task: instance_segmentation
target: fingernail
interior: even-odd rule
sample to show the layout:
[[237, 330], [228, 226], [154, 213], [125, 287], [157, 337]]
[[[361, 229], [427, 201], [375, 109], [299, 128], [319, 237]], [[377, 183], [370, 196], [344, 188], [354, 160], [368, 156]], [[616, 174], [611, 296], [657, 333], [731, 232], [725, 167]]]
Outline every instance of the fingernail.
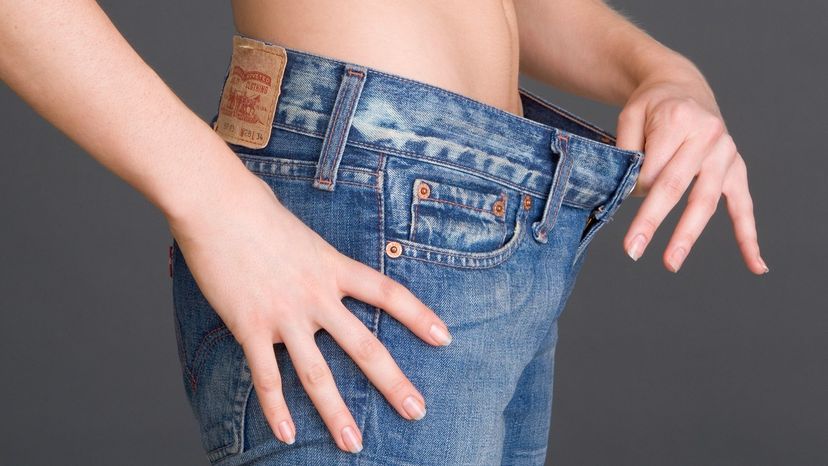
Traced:
[[363, 447], [353, 427], [347, 426], [342, 429], [342, 434], [343, 440], [346, 446], [351, 453], [357, 453], [361, 451]]
[[764, 269], [764, 273], [768, 273], [769, 272], [769, 268], [768, 267], [764, 261], [761, 256], [757, 255], [757, 258], [760, 263], [763, 267]]
[[671, 256], [669, 262], [673, 272], [677, 273], [682, 264], [686, 254], [686, 250], [682, 247], [677, 247], [674, 251]]
[[425, 408], [420, 402], [420, 401], [413, 396], [409, 396], [403, 401], [403, 406], [408, 415], [415, 420], [420, 420], [425, 416], [426, 412]]
[[289, 423], [285, 419], [279, 423], [278, 428], [284, 442], [289, 445], [294, 443], [295, 439], [295, 435], [292, 428]]
[[627, 252], [629, 256], [636, 262], [641, 256], [644, 248], [646, 244], [646, 239], [643, 234], [639, 233], [634, 238], [632, 242], [630, 247]]
[[447, 331], [440, 326], [436, 324], [432, 324], [430, 331], [430, 335], [440, 344], [444, 346], [450, 344], [453, 338]]

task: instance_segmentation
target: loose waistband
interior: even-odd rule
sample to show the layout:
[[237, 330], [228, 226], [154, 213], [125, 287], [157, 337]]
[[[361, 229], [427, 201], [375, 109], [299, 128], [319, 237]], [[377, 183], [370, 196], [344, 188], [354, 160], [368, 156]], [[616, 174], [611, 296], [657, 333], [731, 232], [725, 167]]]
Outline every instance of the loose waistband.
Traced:
[[[351, 112], [350, 127], [342, 143], [376, 150], [392, 155], [415, 158], [472, 172], [543, 199], [549, 194], [556, 167], [557, 154], [563, 149], [571, 159], [563, 203], [584, 208], [594, 208], [618, 198], [619, 185], [633, 165], [637, 167], [644, 153], [614, 147], [615, 138], [611, 134], [521, 87], [519, 91], [524, 110], [523, 117], [445, 89], [369, 67], [282, 46], [286, 51], [287, 59], [273, 127], [325, 139], [331, 119], [342, 111]], [[353, 108], [334, 108], [348, 73], [362, 73]], [[561, 148], [560, 140], [566, 140], [566, 146]]]

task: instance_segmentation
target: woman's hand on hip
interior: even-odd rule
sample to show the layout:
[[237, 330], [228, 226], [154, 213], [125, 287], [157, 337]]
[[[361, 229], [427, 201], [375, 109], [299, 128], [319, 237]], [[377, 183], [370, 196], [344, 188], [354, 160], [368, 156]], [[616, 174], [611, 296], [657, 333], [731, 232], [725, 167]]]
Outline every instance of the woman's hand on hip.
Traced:
[[695, 182], [688, 196], [688, 203], [663, 254], [663, 263], [667, 269], [676, 273], [717, 208], [720, 197], [725, 196], [736, 239], [747, 267], [755, 274], [763, 274], [768, 270], [760, 255], [752, 201], [748, 186], [746, 165], [726, 127], [710, 87], [698, 73], [671, 70], [671, 76], [654, 76], [642, 82], [629, 97], [618, 118], [617, 147], [644, 151], [645, 158], [632, 196], [646, 196], [624, 238], [624, 247], [630, 257], [637, 261], [670, 210], [678, 203], [695, 177]]
[[432, 346], [450, 343], [449, 330], [438, 316], [400, 283], [364, 264], [342, 254], [282, 205], [265, 182], [252, 175], [254, 180], [243, 193], [230, 190], [220, 206], [212, 206], [206, 215], [195, 215], [182, 224], [170, 224], [171, 230], [200, 289], [242, 347], [250, 367], [254, 386], [265, 416], [275, 435], [285, 443], [293, 443], [296, 429], [282, 391], [281, 379], [273, 343], [284, 343], [303, 386], [331, 433], [338, 447], [356, 453], [362, 447], [361, 434], [334, 381], [332, 373], [315, 342], [314, 335], [320, 328], [329, 332], [397, 411], [406, 419], [420, 419], [425, 413], [424, 398], [403, 373], [385, 347], [373, 334], [340, 300], [347, 295], [383, 309]]

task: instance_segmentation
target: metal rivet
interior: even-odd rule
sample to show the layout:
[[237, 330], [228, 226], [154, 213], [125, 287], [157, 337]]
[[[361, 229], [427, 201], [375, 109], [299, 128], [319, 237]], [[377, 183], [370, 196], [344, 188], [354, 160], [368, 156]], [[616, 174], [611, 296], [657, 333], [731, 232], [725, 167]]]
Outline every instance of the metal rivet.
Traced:
[[420, 182], [418, 189], [418, 197], [423, 198], [428, 198], [430, 194], [430, 187], [427, 183], [423, 182]]
[[501, 198], [501, 199], [498, 200], [494, 202], [492, 209], [495, 215], [499, 216], [503, 216], [504, 214], [504, 208], [505, 200]]
[[385, 249], [387, 254], [391, 257], [397, 257], [401, 255], [402, 251], [402, 246], [399, 242], [393, 241], [389, 241], [386, 245]]
[[530, 196], [528, 195], [524, 195], [523, 202], [523, 206], [525, 210], [529, 210], [530, 209], [532, 204], [532, 200]]
[[605, 136], [601, 136], [600, 138], [603, 143], [607, 143], [607, 144], [611, 142], [611, 139]]

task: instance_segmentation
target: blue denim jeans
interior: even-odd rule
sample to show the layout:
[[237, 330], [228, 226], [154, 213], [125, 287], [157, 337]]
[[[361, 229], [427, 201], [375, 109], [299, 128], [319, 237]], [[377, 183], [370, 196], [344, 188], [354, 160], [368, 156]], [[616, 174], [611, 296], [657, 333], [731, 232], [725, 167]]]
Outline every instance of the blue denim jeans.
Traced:
[[323, 328], [315, 339], [363, 436], [364, 448], [358, 455], [340, 451], [304, 390], [283, 344], [273, 345], [283, 379], [284, 394], [297, 428], [296, 443], [288, 446], [274, 437], [260, 407], [242, 349], [200, 291], [176, 243], [171, 248], [175, 321], [185, 391], [197, 420], [208, 460], [215, 465], [543, 465], [552, 413], [553, 371], [559, 317], [574, 285], [590, 241], [610, 219], [635, 185], [644, 154], [615, 148], [612, 135], [522, 88], [523, 118], [439, 87], [367, 67], [287, 48], [287, 64], [268, 146], [257, 150], [227, 143], [251, 172], [267, 181], [283, 204], [342, 253], [363, 262], [405, 285], [446, 322], [455, 340], [446, 347], [432, 347], [379, 308], [346, 296], [342, 302], [377, 336], [425, 398], [428, 414], [418, 422], [402, 418]]

